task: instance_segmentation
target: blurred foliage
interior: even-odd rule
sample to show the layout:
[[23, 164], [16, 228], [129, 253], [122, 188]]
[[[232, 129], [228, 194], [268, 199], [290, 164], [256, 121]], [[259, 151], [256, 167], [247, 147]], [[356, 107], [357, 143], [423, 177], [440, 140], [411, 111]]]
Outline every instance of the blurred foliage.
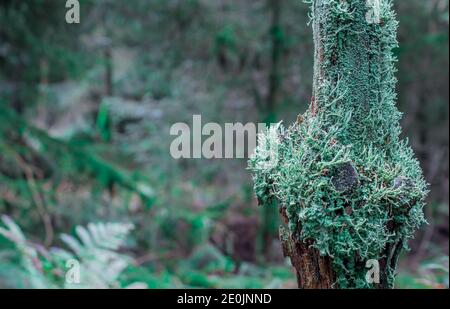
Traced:
[[[79, 231], [104, 222], [121, 222], [135, 227], [115, 253], [126, 262], [112, 276], [89, 279], [85, 286], [166, 288], [171, 287], [295, 287], [295, 277], [283, 257], [277, 239], [262, 235], [262, 220], [254, 198], [245, 160], [173, 160], [169, 155], [170, 125], [176, 122], [192, 122], [192, 114], [201, 114], [203, 122], [259, 122], [273, 117], [290, 124], [307, 106], [311, 97], [313, 43], [307, 15], [308, 6], [297, 0], [282, 1], [279, 9], [269, 0], [157, 0], [103, 1], [81, 0], [81, 24], [66, 25], [64, 1], [52, 0], [0, 1], [0, 213], [9, 216], [1, 226], [0, 247], [0, 287], [28, 287], [33, 286], [64, 287], [64, 266], [51, 248], [59, 248], [82, 262], [102, 269], [95, 256], [87, 258], [72, 250], [58, 235], [70, 234], [73, 240], [86, 244]], [[403, 126], [420, 159], [431, 188], [427, 219], [431, 224], [419, 234], [411, 252], [403, 258], [398, 287], [418, 287], [426, 281], [428, 286], [445, 285], [445, 273], [414, 267], [430, 261], [433, 269], [448, 251], [448, 0], [400, 0], [396, 2], [399, 20], [399, 107], [405, 114]], [[37, 268], [27, 262], [30, 254], [37, 257], [42, 266]]]
[[448, 256], [443, 256], [422, 262], [418, 269], [418, 274], [412, 274], [407, 272], [399, 274], [397, 280], [396, 284], [397, 288], [410, 288], [433, 289], [449, 289], [449, 261]]

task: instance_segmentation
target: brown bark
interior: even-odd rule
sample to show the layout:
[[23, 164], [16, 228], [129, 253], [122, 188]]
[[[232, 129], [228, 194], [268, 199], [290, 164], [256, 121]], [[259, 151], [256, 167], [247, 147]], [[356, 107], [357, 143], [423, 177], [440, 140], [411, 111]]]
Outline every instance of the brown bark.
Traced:
[[[332, 289], [335, 281], [335, 276], [333, 271], [331, 258], [327, 256], [321, 256], [318, 250], [312, 247], [312, 242], [303, 242], [295, 235], [283, 226], [280, 226], [279, 232], [279, 236], [282, 246], [284, 256], [289, 257], [292, 265], [294, 267], [297, 279], [298, 287], [302, 289]], [[287, 216], [283, 210], [280, 213], [283, 220], [286, 224], [288, 221]]]
[[281, 235], [282, 233], [286, 233], [286, 231], [282, 231], [283, 227], [280, 227], [280, 238], [284, 238], [282, 242], [283, 253], [285, 257], [289, 257], [296, 273], [297, 279], [298, 287], [302, 289], [331, 289], [335, 280], [334, 273], [332, 267], [331, 259], [326, 256], [321, 256], [317, 249], [313, 248], [309, 242], [305, 243], [299, 240], [294, 239], [293, 235], [289, 235], [286, 237]]

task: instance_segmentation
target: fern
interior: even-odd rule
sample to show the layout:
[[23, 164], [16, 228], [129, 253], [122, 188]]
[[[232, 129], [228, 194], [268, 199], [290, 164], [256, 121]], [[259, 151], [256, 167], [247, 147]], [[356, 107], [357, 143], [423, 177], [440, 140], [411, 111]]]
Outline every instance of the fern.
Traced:
[[[70, 250], [54, 247], [47, 251], [40, 246], [28, 241], [18, 225], [9, 217], [3, 215], [2, 220], [5, 227], [0, 227], [0, 234], [13, 243], [21, 257], [21, 269], [26, 272], [26, 277], [30, 278], [29, 287], [34, 288], [121, 288], [120, 276], [123, 272], [134, 261], [130, 257], [117, 251], [125, 245], [129, 232], [133, 229], [133, 225], [121, 223], [89, 223], [87, 227], [79, 226], [75, 228], [75, 236], [62, 234], [61, 239]], [[69, 282], [66, 278], [68, 271], [69, 261], [73, 261], [79, 265], [80, 277], [80, 282]], [[144, 287], [142, 283], [136, 282], [125, 287], [129, 288]]]
[[[79, 226], [76, 227], [77, 238], [73, 236], [65, 234], [60, 235], [62, 240], [73, 252], [73, 258], [80, 261], [81, 279], [81, 287], [96, 288], [120, 287], [117, 283], [120, 275], [125, 268], [130, 264], [130, 259], [126, 256], [117, 252], [118, 249], [124, 245], [127, 236], [133, 226], [129, 224], [113, 223], [104, 224], [100, 223], [95, 224], [91, 223], [86, 228]], [[63, 252], [60, 250], [53, 250], [53, 254], [58, 254], [67, 257], [67, 251]], [[66, 287], [75, 287], [71, 284], [66, 284]]]
[[43, 274], [43, 267], [36, 246], [27, 240], [20, 228], [12, 219], [6, 216], [2, 216], [2, 220], [5, 226], [5, 228], [0, 227], [0, 235], [14, 243], [21, 258], [21, 265], [27, 276], [29, 281], [28, 284], [33, 288], [49, 288], [53, 287], [52, 285]]

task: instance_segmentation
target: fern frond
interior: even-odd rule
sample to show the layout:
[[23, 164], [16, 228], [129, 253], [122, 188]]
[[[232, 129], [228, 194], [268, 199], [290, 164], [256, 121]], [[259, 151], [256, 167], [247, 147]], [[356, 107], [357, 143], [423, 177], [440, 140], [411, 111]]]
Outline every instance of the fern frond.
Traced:
[[[89, 223], [87, 227], [79, 226], [75, 228], [75, 236], [64, 234], [60, 236], [63, 242], [68, 246], [69, 250], [58, 248], [52, 248], [48, 251], [33, 244], [27, 240], [20, 227], [9, 217], [3, 215], [2, 219], [4, 227], [0, 227], [0, 235], [14, 243], [21, 258], [21, 266], [26, 273], [29, 280], [28, 284], [30, 288], [117, 288], [122, 287], [119, 278], [122, 273], [131, 263], [132, 259], [126, 255], [116, 251], [124, 246], [129, 233], [133, 228], [133, 224], [119, 223]], [[69, 271], [67, 261], [74, 261], [79, 264], [80, 282], [69, 282], [66, 277]], [[44, 271], [44, 264], [52, 271]], [[142, 287], [143, 283], [135, 282], [136, 286]]]
[[47, 280], [43, 272], [42, 264], [39, 258], [38, 252], [34, 245], [28, 242], [20, 227], [9, 217], [4, 214], [1, 218], [5, 227], [0, 227], [0, 235], [14, 243], [21, 256], [21, 266], [29, 275], [29, 280], [28, 284], [33, 288], [52, 288], [53, 286], [51, 282]]
[[117, 252], [118, 249], [123, 246], [129, 233], [133, 228], [133, 224], [115, 223], [89, 223], [86, 228], [82, 226], [75, 227], [76, 237], [66, 234], [61, 234], [61, 239], [72, 251], [76, 259], [80, 262], [81, 278], [81, 285], [66, 284], [66, 287], [90, 287], [99, 288], [118, 287], [118, 278], [123, 271], [130, 263], [130, 259], [126, 256]]

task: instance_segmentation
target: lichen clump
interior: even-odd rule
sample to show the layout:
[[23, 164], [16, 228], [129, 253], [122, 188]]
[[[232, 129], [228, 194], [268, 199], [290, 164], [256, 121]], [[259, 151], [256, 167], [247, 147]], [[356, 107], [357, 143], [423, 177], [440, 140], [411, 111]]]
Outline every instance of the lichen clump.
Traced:
[[[315, 68], [313, 97], [309, 110], [287, 129], [280, 124], [272, 127], [259, 137], [259, 145], [249, 163], [253, 176], [255, 192], [260, 202], [269, 206], [275, 198], [287, 214], [290, 233], [301, 240], [312, 240], [313, 245], [322, 255], [331, 257], [336, 279], [335, 286], [341, 288], [368, 288], [374, 286], [366, 280], [366, 260], [373, 259], [383, 262], [384, 279], [389, 286], [393, 286], [397, 259], [401, 250], [419, 226], [424, 223], [423, 209], [427, 188], [420, 166], [407, 142], [399, 139], [401, 115], [395, 105], [395, 58], [392, 51], [397, 45], [396, 34], [397, 24], [390, 0], [371, 1], [361, 0], [313, 0], [311, 4], [311, 19], [313, 27], [315, 47]], [[376, 8], [370, 5], [376, 2]]]

